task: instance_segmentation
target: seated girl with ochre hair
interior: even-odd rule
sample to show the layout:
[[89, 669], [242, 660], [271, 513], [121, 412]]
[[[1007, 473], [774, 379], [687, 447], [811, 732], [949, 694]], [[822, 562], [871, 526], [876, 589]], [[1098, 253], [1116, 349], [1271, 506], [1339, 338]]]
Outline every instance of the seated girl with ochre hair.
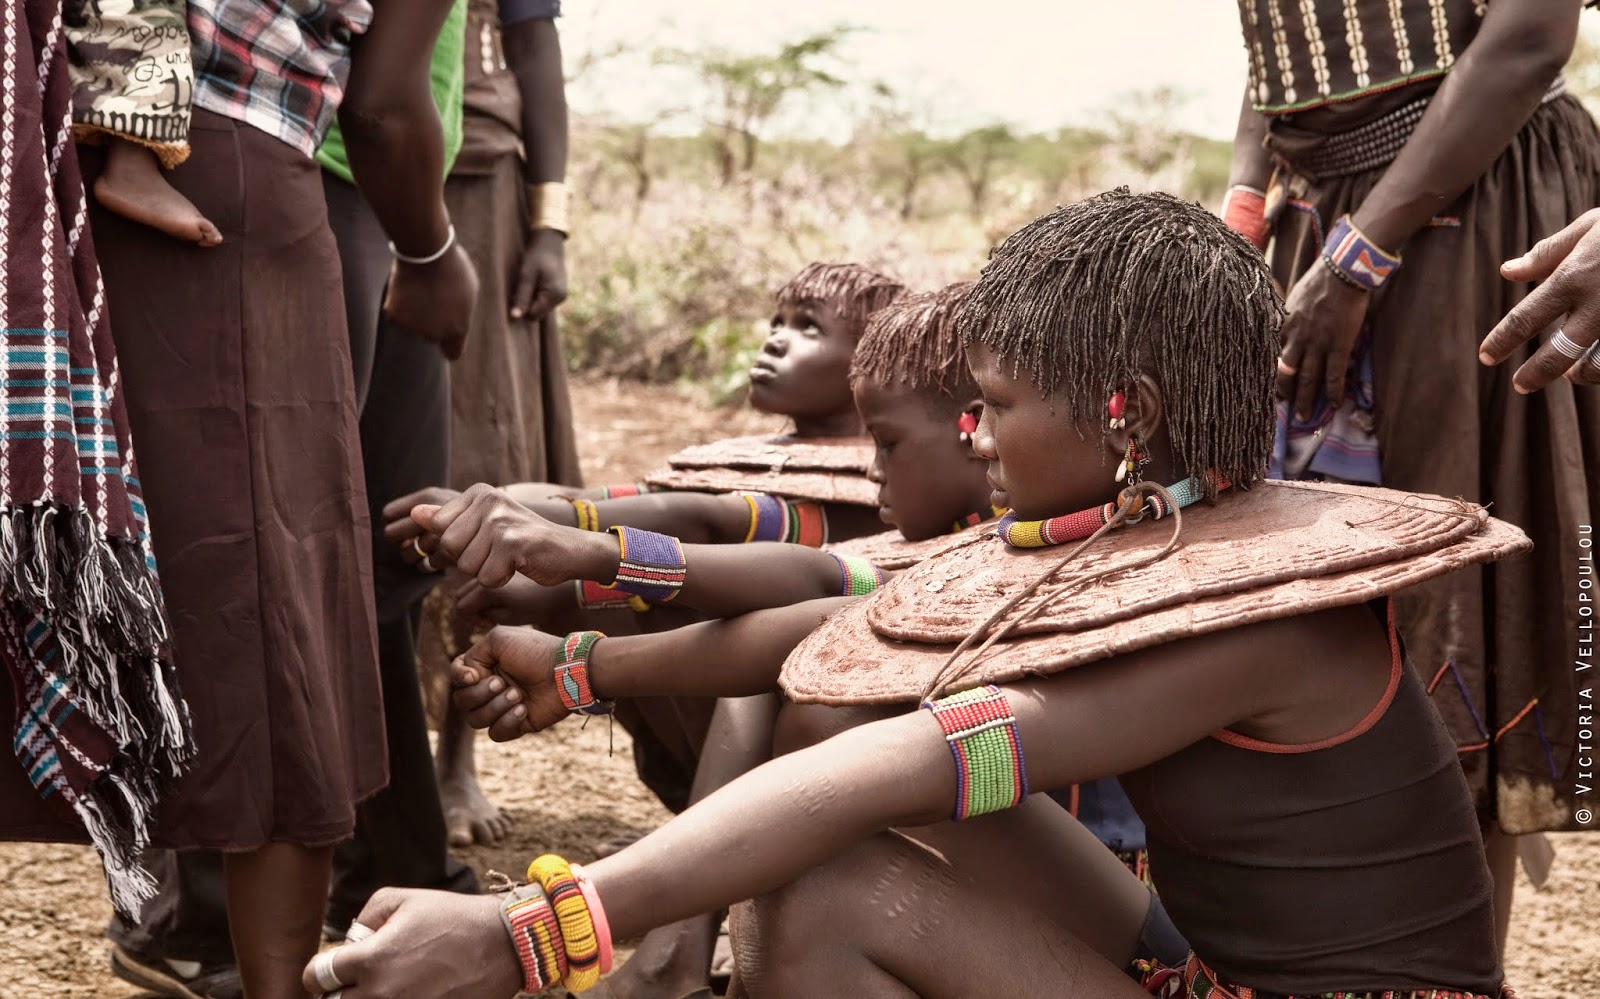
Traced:
[[[974, 442], [1005, 517], [994, 535], [934, 556], [830, 616], [784, 663], [782, 728], [825, 734], [836, 706], [921, 703], [926, 709], [870, 722], [774, 759], [733, 781], [633, 846], [582, 869], [547, 855], [529, 865], [530, 883], [499, 899], [392, 890], [378, 894], [359, 919], [375, 935], [314, 960], [304, 982], [323, 991], [351, 985], [358, 996], [507, 996], [556, 984], [587, 990], [611, 962], [611, 941], [744, 899], [734, 920], [740, 994], [890, 996], [1042, 995], [1504, 997], [1482, 841], [1454, 748], [1402, 654], [1380, 598], [1420, 581], [1527, 550], [1523, 535], [1464, 502], [1384, 490], [1261, 481], [1273, 439], [1273, 378], [1282, 308], [1258, 253], [1207, 211], [1169, 197], [1115, 192], [1050, 212], [999, 246], [958, 319], [984, 406]], [[1186, 962], [1163, 962], [1140, 945], [1152, 896], [1064, 810], [1028, 793], [1117, 775], [1149, 828], [1152, 869], [1166, 907], [1194, 950]]]

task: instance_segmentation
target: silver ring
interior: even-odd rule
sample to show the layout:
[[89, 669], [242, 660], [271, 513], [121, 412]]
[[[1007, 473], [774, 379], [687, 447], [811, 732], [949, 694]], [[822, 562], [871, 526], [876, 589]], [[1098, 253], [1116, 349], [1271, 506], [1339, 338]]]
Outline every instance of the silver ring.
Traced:
[[1556, 333], [1549, 342], [1559, 353], [1573, 361], [1578, 361], [1583, 359], [1590, 348], [1578, 344], [1565, 334], [1564, 328], [1558, 328]]
[[1288, 376], [1292, 376], [1298, 373], [1297, 367], [1291, 365], [1280, 355], [1277, 359], [1277, 369], [1279, 373]]
[[1589, 348], [1582, 359], [1577, 366], [1594, 369], [1600, 372], [1600, 340]]
[[375, 931], [368, 927], [358, 922], [352, 922], [346, 933], [346, 943], [358, 943], [370, 938], [375, 935]]
[[430, 574], [439, 572], [442, 570], [432, 562], [431, 555], [427, 555], [418, 563], [418, 567], [421, 572]]
[[313, 959], [311, 969], [320, 990], [325, 994], [337, 994], [346, 984], [339, 978], [334, 969], [333, 962], [334, 951], [330, 950], [321, 952]]

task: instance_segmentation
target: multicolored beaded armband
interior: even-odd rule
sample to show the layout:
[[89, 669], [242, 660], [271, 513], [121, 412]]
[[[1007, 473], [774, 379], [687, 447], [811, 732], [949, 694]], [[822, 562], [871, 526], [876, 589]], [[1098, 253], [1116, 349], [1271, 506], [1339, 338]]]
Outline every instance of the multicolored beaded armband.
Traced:
[[958, 822], [975, 816], [1016, 807], [1029, 793], [1021, 741], [1008, 700], [993, 684], [956, 693], [921, 705], [933, 714], [943, 730], [956, 766], [957, 790], [953, 819]]
[[751, 515], [750, 526], [745, 539], [746, 543], [765, 541], [793, 543], [820, 549], [827, 543], [827, 519], [821, 504], [812, 502], [792, 503], [767, 494], [755, 493], [740, 493], [750, 507]]
[[511, 937], [523, 972], [523, 991], [534, 995], [568, 977], [568, 961], [558, 920], [542, 888], [535, 883], [513, 889], [502, 905], [501, 912], [503, 923]]
[[[1070, 514], [1045, 520], [1023, 521], [1010, 512], [1003, 517], [997, 527], [997, 532], [1008, 546], [1015, 548], [1041, 548], [1086, 539], [1111, 521], [1119, 507], [1118, 503], [1109, 503]], [[1205, 495], [1204, 484], [1199, 477], [1193, 477], [1167, 487], [1178, 509], [1192, 505]], [[1173, 508], [1158, 494], [1147, 495], [1139, 519], [1159, 520], [1171, 514]], [[1218, 492], [1230, 487], [1225, 480], [1215, 479]]]
[[594, 646], [604, 635], [596, 630], [570, 633], [564, 638], [561, 654], [553, 668], [555, 684], [564, 705], [571, 714], [608, 715], [614, 711], [614, 702], [597, 700], [592, 691], [588, 676], [588, 660]]
[[586, 499], [578, 498], [569, 498], [568, 502], [573, 506], [576, 518], [576, 525], [578, 529], [590, 532], [597, 532], [601, 531], [598, 510], [596, 504]]
[[529, 881], [540, 885], [546, 894], [558, 924], [565, 957], [566, 971], [561, 984], [571, 992], [583, 992], [598, 983], [601, 973], [600, 947], [595, 921], [590, 912], [589, 905], [567, 861], [557, 856], [546, 854], [530, 862], [527, 874]]
[[609, 588], [631, 594], [654, 603], [670, 602], [682, 590], [686, 577], [686, 563], [680, 540], [674, 537], [624, 526], [615, 526], [609, 529], [619, 540], [619, 565], [614, 583], [609, 584]]
[[597, 582], [586, 580], [578, 580], [574, 582], [577, 604], [581, 610], [614, 610], [631, 609], [639, 614], [650, 611], [650, 604], [642, 598], [605, 585]]
[[842, 587], [841, 596], [861, 596], [874, 592], [883, 585], [885, 578], [881, 569], [867, 559], [857, 556], [829, 553], [839, 565], [842, 578]]
[[1369, 291], [1376, 291], [1401, 266], [1401, 256], [1388, 253], [1371, 241], [1355, 227], [1348, 214], [1337, 220], [1325, 241], [1323, 255], [1324, 262], [1335, 275], [1351, 285]]

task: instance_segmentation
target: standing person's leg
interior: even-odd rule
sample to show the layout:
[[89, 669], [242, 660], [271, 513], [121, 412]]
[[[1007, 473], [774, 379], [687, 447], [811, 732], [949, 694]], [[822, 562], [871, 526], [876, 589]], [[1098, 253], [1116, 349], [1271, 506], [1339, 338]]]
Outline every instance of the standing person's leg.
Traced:
[[224, 231], [224, 244], [205, 250], [188, 247], [105, 211], [92, 210], [128, 406], [173, 635], [178, 672], [195, 724], [199, 757], [162, 808], [162, 844], [225, 850], [234, 946], [251, 999], [303, 999], [299, 974], [316, 947], [330, 848], [353, 832], [354, 805], [387, 782], [377, 689], [375, 628], [365, 592], [370, 585], [369, 536], [337, 257], [314, 164], [280, 140], [228, 119], [196, 110], [191, 137], [196, 156], [172, 174], [172, 182]]
[[[581, 486], [563, 356], [553, 315], [541, 324], [510, 318], [510, 302], [527, 244], [528, 206], [520, 156], [504, 155], [489, 174], [452, 174], [444, 190], [459, 239], [478, 269], [480, 284], [472, 326], [462, 357], [450, 365], [453, 390], [449, 484], [458, 490], [480, 481], [498, 485], [524, 480]], [[474, 732], [452, 706], [446, 706], [435, 763], [453, 845], [498, 841], [506, 821], [501, 812], [484, 795], [475, 776]], [[445, 669], [446, 663], [430, 662], [427, 669]]]
[[146, 863], [158, 882], [158, 894], [144, 905], [137, 923], [114, 913], [105, 935], [115, 944], [111, 957], [112, 970], [119, 977], [156, 994], [187, 999], [185, 993], [205, 999], [241, 999], [243, 992], [233, 955], [227, 911], [222, 857], [213, 851], [149, 851]]
[[475, 876], [465, 865], [449, 857], [416, 668], [415, 639], [421, 600], [436, 581], [406, 565], [381, 537], [381, 508], [389, 499], [444, 481], [448, 471], [449, 387], [447, 363], [437, 347], [409, 333], [384, 326], [380, 307], [391, 261], [385, 235], [357, 190], [351, 184], [324, 174], [324, 189], [342, 261], [356, 383], [362, 399], [361, 438], [373, 533], [374, 597], [378, 624], [379, 662], [391, 779], [387, 788], [359, 807], [356, 837], [339, 848], [327, 922], [331, 930], [342, 932], [379, 886], [421, 887], [470, 892], [478, 890]]

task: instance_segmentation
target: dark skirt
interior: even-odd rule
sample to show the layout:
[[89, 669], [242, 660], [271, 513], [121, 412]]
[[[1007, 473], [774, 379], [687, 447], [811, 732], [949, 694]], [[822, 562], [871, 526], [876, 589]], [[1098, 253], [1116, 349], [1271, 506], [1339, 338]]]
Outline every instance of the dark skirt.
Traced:
[[[1396, 595], [1395, 603], [1408, 653], [1449, 725], [1481, 814], [1512, 834], [1578, 829], [1578, 692], [1582, 675], [1573, 670], [1584, 635], [1578, 600], [1587, 528], [1600, 518], [1600, 389], [1576, 387], [1562, 379], [1540, 393], [1519, 396], [1510, 386], [1513, 373], [1532, 351], [1525, 347], [1500, 367], [1486, 368], [1477, 361], [1478, 342], [1531, 288], [1501, 279], [1498, 266], [1600, 202], [1600, 131], [1575, 99], [1562, 96], [1541, 106], [1483, 178], [1405, 246], [1403, 266], [1376, 296], [1368, 312], [1376, 433], [1385, 487], [1466, 498], [1526, 531], [1536, 546], [1533, 553], [1488, 567], [1466, 570]], [[1273, 271], [1286, 288], [1318, 262], [1322, 238], [1337, 218], [1359, 205], [1384, 174], [1376, 169], [1317, 183], [1291, 178], [1291, 204], [1276, 224]]]
[[378, 684], [369, 533], [338, 255], [328, 224], [319, 169], [309, 158], [255, 128], [197, 109], [191, 134], [194, 156], [168, 176], [223, 232], [223, 244], [207, 250], [184, 244], [101, 209], [91, 213], [161, 578], [172, 625], [177, 669], [195, 724], [199, 760], [161, 810], [158, 845], [240, 851], [278, 841], [323, 846], [351, 836], [356, 802], [382, 788], [387, 778], [382, 707]]
[[480, 288], [463, 356], [451, 364], [452, 396], [451, 485], [460, 490], [479, 481], [499, 485], [529, 480], [581, 486], [565, 359], [554, 315], [537, 325], [509, 317], [510, 294], [517, 286], [527, 237], [528, 204], [519, 156], [502, 156], [489, 174], [450, 176], [444, 193], [460, 241], [478, 269]]

